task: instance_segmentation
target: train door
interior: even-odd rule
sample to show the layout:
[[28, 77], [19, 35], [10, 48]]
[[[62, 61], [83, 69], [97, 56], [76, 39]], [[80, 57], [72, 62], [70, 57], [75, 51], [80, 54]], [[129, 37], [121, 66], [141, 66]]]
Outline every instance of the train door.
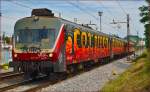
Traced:
[[74, 43], [74, 35], [73, 31], [70, 31], [73, 29], [69, 28], [68, 28], [65, 35], [66, 43], [65, 42], [66, 47], [65, 45], [66, 53], [66, 62], [67, 64], [71, 64], [74, 63], [73, 60], [74, 55], [75, 57]]

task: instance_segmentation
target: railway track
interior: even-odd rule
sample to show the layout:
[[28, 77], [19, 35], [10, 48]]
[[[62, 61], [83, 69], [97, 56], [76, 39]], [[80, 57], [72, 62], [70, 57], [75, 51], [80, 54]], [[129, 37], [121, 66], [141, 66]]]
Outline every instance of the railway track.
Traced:
[[92, 66], [87, 67], [81, 70], [77, 70], [77, 72], [75, 72], [67, 74], [63, 75], [65, 74], [53, 74], [49, 76], [51, 77], [46, 77], [46, 76], [42, 78], [42, 80], [39, 78], [38, 78], [35, 80], [32, 79], [28, 80], [23, 80], [19, 82], [12, 84], [9, 85], [4, 87], [0, 88], [0, 92], [2, 91], [15, 92], [16, 92], [17, 89], [17, 92], [36, 92], [36, 91], [41, 89], [44, 88], [48, 87], [49, 86], [53, 85], [57, 83], [59, 83], [65, 80], [76, 76], [77, 75], [79, 75], [85, 72], [87, 72], [94, 69], [100, 67], [98, 66], [106, 65], [104, 64], [98, 63], [100, 64], [95, 64], [94, 67]]
[[31, 79], [29, 80], [25, 80], [17, 83], [11, 84], [7, 86], [5, 86], [0, 88], [0, 92], [6, 91], [7, 90], [12, 89], [19, 86], [23, 85], [31, 81]]
[[[100, 65], [95, 65], [95, 67], [88, 67], [85, 69], [80, 70], [80, 72], [78, 69], [78, 72], [68, 73], [70, 74], [65, 74], [61, 73], [63, 74], [57, 74], [59, 75], [55, 74], [49, 76], [51, 77], [45, 77], [45, 79], [41, 81], [35, 82], [37, 83], [30, 84], [30, 88], [29, 86], [23, 86], [25, 85], [18, 87], [20, 88], [16, 88], [13, 90], [12, 91], [16, 91], [17, 90], [19, 92], [36, 92], [36, 91], [41, 89], [44, 88], [48, 87], [49, 86], [53, 85], [57, 83], [59, 83], [63, 81], [71, 78], [77, 76], [75, 75], [79, 75], [85, 72], [87, 72], [93, 69], [98, 67]], [[7, 91], [10, 92], [11, 92], [11, 91]], [[23, 88], [25, 89], [22, 89]]]
[[[64, 76], [63, 74], [56, 77], [56, 79], [54, 79], [50, 80], [50, 79], [35, 86], [31, 88], [29, 88], [23, 91], [24, 92], [35, 92], [42, 89], [42, 88], [46, 88], [47, 87], [55, 84], [58, 83], [62, 82], [62, 81], [76, 76], [81, 74], [85, 72], [88, 72], [101, 66], [108, 64], [109, 63], [107, 62], [105, 63], [99, 63], [92, 65], [94, 66], [89, 66], [83, 69], [79, 70], [76, 72], [71, 73]], [[119, 59], [123, 58], [122, 56], [121, 58], [117, 58], [110, 61], [112, 62], [108, 62], [110, 63], [111, 63], [116, 60]]]
[[0, 76], [2, 76], [14, 73], [14, 72], [11, 71], [11, 72], [0, 73]]
[[27, 80], [23, 79], [15, 83], [11, 83], [5, 86], [1, 87], [0, 88], [0, 92], [7, 91], [11, 90], [12, 89], [16, 88], [20, 86], [27, 85], [37, 80], [39, 81], [40, 80], [44, 78], [46, 76], [40, 76], [35, 79], [30, 79], [32, 78], [28, 79], [25, 79]]
[[8, 73], [4, 73], [0, 74], [0, 81], [2, 81], [8, 79], [14, 78], [19, 76], [23, 76], [24, 73], [23, 72], [19, 73], [11, 72], [6, 72]]

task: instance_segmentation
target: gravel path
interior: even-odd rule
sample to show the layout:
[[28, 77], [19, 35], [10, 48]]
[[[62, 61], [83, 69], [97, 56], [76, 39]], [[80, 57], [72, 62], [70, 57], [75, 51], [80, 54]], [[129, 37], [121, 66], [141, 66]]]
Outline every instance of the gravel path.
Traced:
[[[104, 84], [110, 80], [114, 79], [115, 78], [121, 73], [127, 69], [131, 64], [126, 62], [126, 58], [121, 59], [116, 61], [103, 66], [101, 66], [88, 72], [86, 72], [71, 78], [56, 84], [42, 89], [38, 91], [41, 92], [80, 92], [99, 91], [104, 85]], [[115, 76], [114, 74], [115, 72]]]

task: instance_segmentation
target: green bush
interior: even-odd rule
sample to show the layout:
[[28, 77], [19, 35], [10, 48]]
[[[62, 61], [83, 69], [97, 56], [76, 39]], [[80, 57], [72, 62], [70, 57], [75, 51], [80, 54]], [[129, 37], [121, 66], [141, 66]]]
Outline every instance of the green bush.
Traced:
[[139, 56], [135, 59], [132, 61], [135, 62], [137, 61], [141, 58], [146, 58], [147, 57], [147, 53], [145, 52], [143, 53], [141, 53], [143, 54]]
[[10, 64], [6, 63], [1, 66], [10, 66], [8, 65]]

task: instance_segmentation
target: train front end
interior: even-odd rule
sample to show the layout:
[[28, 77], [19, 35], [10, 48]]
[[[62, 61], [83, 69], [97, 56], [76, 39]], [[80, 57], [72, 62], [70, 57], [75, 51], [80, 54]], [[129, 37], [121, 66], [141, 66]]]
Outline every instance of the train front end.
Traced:
[[[13, 62], [10, 62], [10, 66], [13, 67], [14, 67], [14, 71], [21, 72], [23, 72], [31, 74], [36, 75], [39, 73], [49, 73], [53, 71], [54, 71], [54, 66], [58, 64], [55, 63], [58, 61], [58, 54], [63, 43], [64, 43], [64, 39], [63, 26], [58, 19], [59, 18], [54, 17], [50, 10], [42, 9], [42, 11], [45, 10], [42, 13], [40, 9], [37, 9], [32, 11], [32, 16], [21, 19], [16, 22], [14, 30], [13, 43], [13, 48], [12, 52]], [[48, 13], [45, 12], [47, 12], [48, 10]]]

